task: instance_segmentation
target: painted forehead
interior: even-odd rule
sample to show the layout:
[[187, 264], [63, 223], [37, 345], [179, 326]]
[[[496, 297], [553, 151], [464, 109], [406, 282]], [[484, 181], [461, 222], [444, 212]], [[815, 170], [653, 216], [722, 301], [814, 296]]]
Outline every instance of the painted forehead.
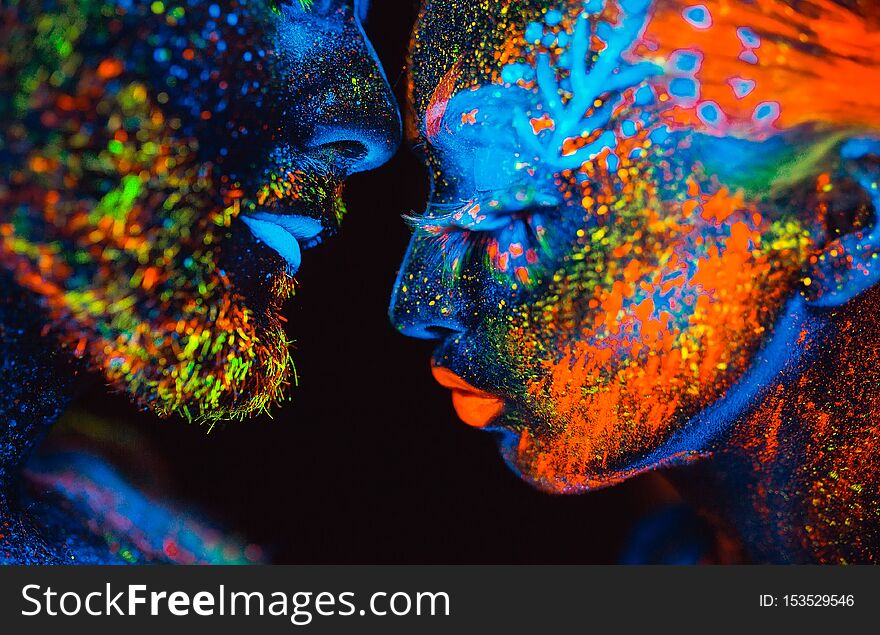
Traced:
[[[678, 109], [674, 114], [678, 123], [722, 129], [727, 125], [758, 123], [775, 130], [818, 121], [834, 125], [876, 128], [880, 93], [872, 88], [880, 84], [880, 6], [868, 0], [768, 0], [753, 3], [742, 0], [586, 0], [576, 2], [509, 0], [479, 4], [461, 0], [429, 0], [424, 4], [412, 43], [409, 135], [423, 135], [445, 103], [462, 90], [490, 83], [534, 88], [536, 57], [546, 53], [554, 63], [556, 73], [564, 73], [578, 17], [588, 17], [591, 23], [588, 47], [593, 64], [609, 46], [623, 48], [622, 62], [650, 61], [660, 66], [662, 79], [652, 80]], [[642, 13], [637, 28], [621, 28]]]

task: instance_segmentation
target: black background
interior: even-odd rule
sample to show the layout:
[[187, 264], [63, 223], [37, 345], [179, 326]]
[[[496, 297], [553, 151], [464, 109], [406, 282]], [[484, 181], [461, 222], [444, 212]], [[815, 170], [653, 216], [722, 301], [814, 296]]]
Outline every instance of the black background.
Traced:
[[[268, 547], [274, 561], [284, 563], [615, 563], [635, 520], [671, 495], [655, 477], [634, 479], [611, 489], [573, 497], [552, 497], [532, 490], [503, 465], [492, 438], [457, 421], [447, 391], [434, 383], [429, 372], [430, 343], [410, 340], [398, 334], [387, 321], [387, 306], [394, 278], [410, 234], [400, 215], [423, 207], [427, 192], [425, 172], [405, 147], [387, 166], [352, 178], [346, 196], [349, 211], [340, 236], [304, 255], [298, 294], [285, 308], [301, 383], [289, 402], [268, 417], [207, 429], [178, 419], [162, 420], [136, 410], [123, 396], [108, 396], [99, 385], [80, 398], [74, 410], [96, 412], [105, 420], [129, 422], [165, 462], [172, 495], [199, 507], [223, 524]], [[374, 2], [366, 28], [399, 99], [405, 97], [405, 54], [416, 9], [406, 0]]]

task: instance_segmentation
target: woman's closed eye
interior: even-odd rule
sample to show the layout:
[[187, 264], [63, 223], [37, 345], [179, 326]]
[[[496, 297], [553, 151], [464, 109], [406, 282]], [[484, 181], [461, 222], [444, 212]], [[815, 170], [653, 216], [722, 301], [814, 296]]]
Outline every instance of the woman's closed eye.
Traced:
[[532, 187], [498, 192], [485, 192], [456, 204], [430, 203], [424, 215], [406, 218], [416, 234], [436, 241], [438, 250], [442, 255], [444, 267], [457, 274], [466, 263], [481, 259], [499, 273], [509, 273], [525, 284], [531, 277], [529, 270], [538, 263], [540, 255], [547, 250], [544, 237], [548, 219], [558, 214], [563, 203], [557, 193], [543, 192]]
[[487, 190], [477, 191], [472, 196], [461, 199], [458, 203], [445, 203], [429, 202], [426, 212], [422, 216], [408, 217], [408, 221], [418, 233], [429, 235], [451, 232], [495, 232], [517, 222], [529, 222], [535, 214], [545, 214], [562, 206], [562, 200], [557, 191], [548, 192], [531, 185], [521, 187], [491, 191]]

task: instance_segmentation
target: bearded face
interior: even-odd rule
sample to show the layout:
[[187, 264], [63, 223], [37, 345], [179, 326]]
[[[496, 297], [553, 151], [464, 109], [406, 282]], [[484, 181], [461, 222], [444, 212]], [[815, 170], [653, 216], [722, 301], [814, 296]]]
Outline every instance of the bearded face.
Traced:
[[[452, 391], [454, 408], [466, 423], [495, 432], [507, 463], [534, 485], [553, 492], [573, 492], [609, 485], [644, 469], [696, 457], [706, 446], [672, 452], [672, 442], [701, 414], [723, 402], [757, 364], [792, 302], [824, 296], [832, 305], [852, 278], [868, 279], [873, 249], [864, 249], [873, 219], [870, 173], [850, 170], [839, 149], [854, 135], [876, 132], [876, 96], [859, 90], [860, 83], [878, 79], [877, 32], [851, 4], [817, 0], [801, 13], [784, 1], [683, 3], [642, 0], [498, 2], [488, 12], [462, 0], [425, 1], [412, 41], [409, 132], [433, 177], [433, 191], [425, 214], [410, 220], [416, 230], [397, 282], [390, 316], [402, 333], [440, 340], [433, 361], [435, 378]], [[773, 358], [797, 355], [795, 344]]]
[[361, 3], [324, 1], [222, 0], [215, 2], [13, 0], [0, 8], [0, 81], [3, 97], [0, 109], [0, 263], [38, 302], [48, 335], [103, 374], [113, 388], [128, 391], [139, 405], [157, 412], [210, 420], [243, 416], [266, 408], [280, 397], [294, 373], [278, 307], [293, 291], [302, 252], [335, 231], [343, 217], [342, 182], [349, 173], [376, 167], [388, 158], [398, 144], [399, 124], [388, 86], [361, 28]]

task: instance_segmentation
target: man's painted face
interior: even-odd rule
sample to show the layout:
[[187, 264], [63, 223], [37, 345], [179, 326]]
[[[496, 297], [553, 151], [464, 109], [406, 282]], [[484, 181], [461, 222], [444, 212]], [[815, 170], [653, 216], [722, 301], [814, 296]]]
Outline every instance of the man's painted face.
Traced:
[[[841, 171], [839, 147], [852, 130], [863, 130], [875, 116], [878, 96], [865, 87], [878, 85], [877, 36], [857, 14], [827, 0], [808, 3], [658, 0], [512, 1], [428, 0], [424, 4], [412, 43], [409, 130], [432, 175], [432, 194], [425, 214], [410, 220], [416, 229], [396, 285], [390, 315], [398, 328], [411, 336], [442, 339], [433, 359], [435, 378], [452, 391], [454, 407], [465, 422], [497, 432], [506, 462], [536, 486], [559, 493], [606, 486], [648, 466], [645, 459], [696, 415], [719, 400], [749, 368], [791, 298], [817, 288], [816, 272], [840, 271], [818, 262], [816, 249], [869, 222], [869, 204]], [[841, 242], [837, 267], [854, 267]], [[672, 455], [649, 460], [654, 464], [690, 458]]]
[[197, 418], [226, 418], [262, 410], [277, 398], [293, 372], [278, 306], [292, 291], [302, 252], [336, 229], [345, 211], [340, 195], [345, 175], [381, 165], [397, 147], [399, 120], [389, 89], [359, 22], [367, 3], [325, 0], [11, 0], [0, 9], [0, 87], [0, 262], [18, 284], [33, 291], [48, 316], [47, 331], [103, 372], [112, 387], [129, 391], [142, 406]]

